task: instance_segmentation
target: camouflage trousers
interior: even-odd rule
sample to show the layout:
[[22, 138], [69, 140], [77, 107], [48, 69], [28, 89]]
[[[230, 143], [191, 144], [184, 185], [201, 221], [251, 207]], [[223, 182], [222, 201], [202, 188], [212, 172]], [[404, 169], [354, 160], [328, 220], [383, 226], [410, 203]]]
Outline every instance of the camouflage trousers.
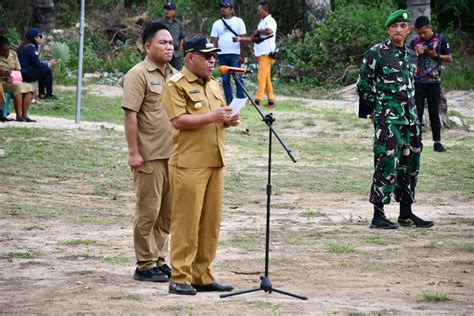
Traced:
[[[375, 124], [375, 133], [373, 146], [374, 158], [374, 169], [373, 180], [370, 195], [370, 202], [374, 204], [386, 204], [390, 203], [392, 194], [395, 193], [395, 199], [399, 202], [402, 197], [401, 192], [408, 192], [404, 197], [404, 203], [410, 203], [414, 202], [416, 184], [418, 179], [420, 163], [420, 156], [422, 148], [421, 137], [421, 127], [417, 125]], [[400, 162], [402, 151], [404, 144], [408, 146], [410, 150], [406, 168]]]

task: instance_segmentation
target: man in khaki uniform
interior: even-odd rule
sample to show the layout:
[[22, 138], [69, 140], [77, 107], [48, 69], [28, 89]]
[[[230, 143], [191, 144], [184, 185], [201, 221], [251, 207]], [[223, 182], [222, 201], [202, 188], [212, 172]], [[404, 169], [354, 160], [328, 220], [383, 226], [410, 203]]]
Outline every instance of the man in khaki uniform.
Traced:
[[132, 169], [137, 200], [133, 232], [137, 266], [133, 279], [143, 281], [166, 282], [171, 275], [171, 271], [164, 261], [168, 246], [168, 238], [171, 214], [171, 195], [168, 176], [168, 160], [171, 154], [172, 142], [172, 128], [161, 102], [160, 98], [166, 79], [178, 72], [168, 64], [173, 55], [173, 40], [167, 26], [156, 22], [148, 25], [144, 30], [142, 36], [142, 42], [147, 55], [145, 60], [135, 66], [125, 75], [123, 85], [123, 98], [122, 107], [125, 112], [124, 124], [126, 137], [128, 145], [128, 163]]
[[172, 193], [173, 207], [171, 223], [171, 247], [172, 281], [169, 286], [169, 292], [174, 294], [193, 295], [198, 291], [231, 291], [234, 287], [215, 282], [210, 266], [215, 257], [220, 227], [224, 173], [224, 128], [239, 125], [239, 114], [232, 115], [232, 109], [227, 107], [219, 85], [211, 76], [215, 66], [217, 49], [205, 37], [194, 37], [184, 43], [185, 65], [182, 72], [170, 78], [163, 90], [162, 102], [173, 126], [173, 150], [169, 161], [170, 181]]

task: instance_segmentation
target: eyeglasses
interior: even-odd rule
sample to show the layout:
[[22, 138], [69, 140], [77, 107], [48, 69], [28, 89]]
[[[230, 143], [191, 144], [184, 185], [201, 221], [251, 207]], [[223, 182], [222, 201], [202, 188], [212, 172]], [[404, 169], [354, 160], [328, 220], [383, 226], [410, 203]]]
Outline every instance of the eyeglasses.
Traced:
[[193, 54], [202, 56], [205, 60], [210, 61], [213, 57], [216, 61], [217, 58], [217, 55], [216, 54], [212, 54], [198, 53], [193, 53]]

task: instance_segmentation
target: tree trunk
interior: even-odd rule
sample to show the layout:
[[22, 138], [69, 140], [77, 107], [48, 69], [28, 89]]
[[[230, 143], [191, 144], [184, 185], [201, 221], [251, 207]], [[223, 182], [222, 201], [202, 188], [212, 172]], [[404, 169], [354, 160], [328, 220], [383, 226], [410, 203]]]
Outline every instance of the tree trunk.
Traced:
[[319, 23], [325, 20], [329, 15], [331, 11], [331, 1], [329, 0], [305, 0], [305, 3], [307, 8], [312, 14], [315, 18], [318, 23]]
[[[412, 20], [411, 22], [413, 26], [417, 18], [421, 16], [425, 16], [431, 19], [430, 14], [431, 10], [430, 9], [430, 0], [407, 0], [407, 10], [409, 10], [412, 14]], [[409, 44], [416, 36], [416, 31], [413, 31], [409, 36], [407, 40]]]
[[55, 27], [55, 17], [54, 4], [54, 0], [34, 0], [34, 4], [33, 15], [34, 25], [43, 31], [49, 31]]
[[[430, 0], [407, 0], [407, 8], [412, 14], [412, 25], [414, 25], [417, 18], [421, 16], [426, 16], [431, 20], [430, 11]], [[440, 111], [439, 115], [440, 117], [441, 126], [449, 128], [449, 119], [447, 113], [447, 101], [445, 97], [443, 92], [441, 92], [440, 99]], [[428, 107], [425, 102], [425, 110], [423, 116], [423, 123], [426, 128], [431, 128], [430, 121], [429, 123]], [[416, 31], [413, 31], [407, 40], [408, 44], [417, 36]]]

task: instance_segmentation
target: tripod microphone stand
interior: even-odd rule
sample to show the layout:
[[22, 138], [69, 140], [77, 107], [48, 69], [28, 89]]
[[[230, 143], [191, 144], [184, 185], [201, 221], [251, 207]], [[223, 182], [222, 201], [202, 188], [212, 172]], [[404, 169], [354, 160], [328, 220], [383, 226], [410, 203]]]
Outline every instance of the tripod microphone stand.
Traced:
[[[270, 232], [270, 202], [272, 190], [271, 177], [272, 135], [276, 135], [275, 136], [285, 150], [292, 161], [296, 163], [296, 159], [292, 153], [285, 144], [274, 129], [272, 125], [275, 120], [271, 112], [265, 116], [263, 113], [250, 96], [239, 79], [234, 81], [239, 84], [250, 101], [262, 118], [263, 122], [269, 127], [268, 146], [268, 180], [266, 188], [267, 201], [266, 206], [266, 228], [265, 251], [265, 275], [260, 277], [261, 280], [260, 287], [220, 295], [220, 298], [224, 298], [262, 290], [269, 293], [275, 292], [297, 298], [302, 300], [306, 300], [309, 298], [281, 290], [273, 287], [269, 275], [269, 254]], [[233, 74], [235, 80], [235, 75]]]

